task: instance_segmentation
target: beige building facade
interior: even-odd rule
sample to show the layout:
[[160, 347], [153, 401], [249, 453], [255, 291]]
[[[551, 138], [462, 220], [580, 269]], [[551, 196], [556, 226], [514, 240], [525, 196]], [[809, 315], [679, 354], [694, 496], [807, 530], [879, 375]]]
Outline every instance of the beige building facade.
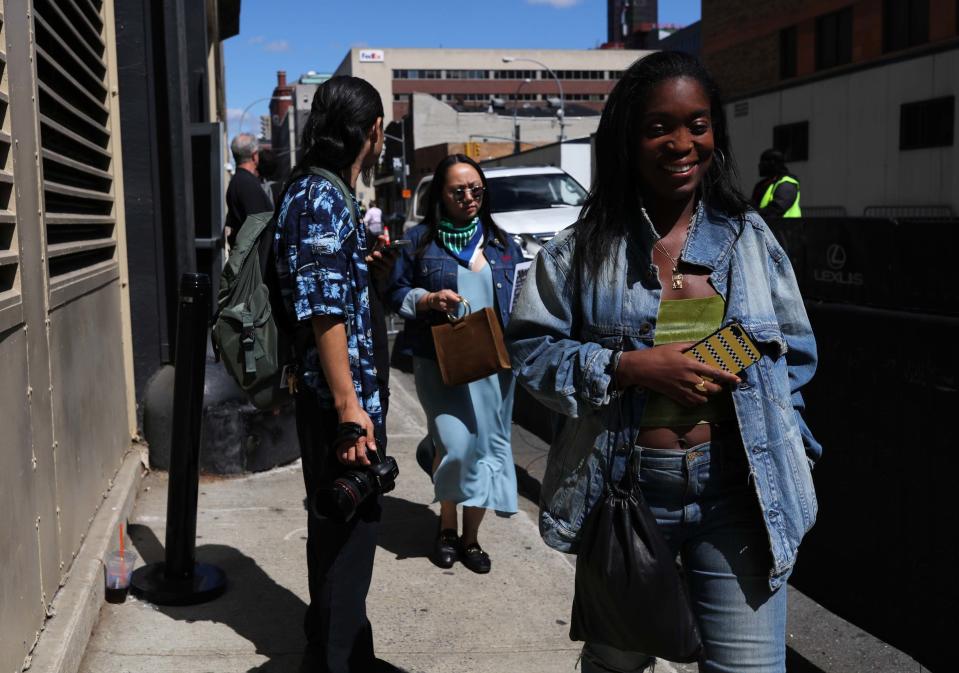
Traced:
[[[558, 98], [565, 104], [564, 133], [566, 138], [587, 136], [594, 132], [607, 98], [624, 70], [650, 51], [617, 49], [568, 50], [406, 48], [352, 48], [333, 74], [357, 76], [369, 81], [379, 92], [384, 104], [386, 126], [412, 113], [406, 152], [407, 163], [413, 165], [415, 150], [439, 145], [489, 141], [497, 142], [514, 137], [512, 109], [527, 106], [558, 108]], [[555, 115], [519, 118], [523, 143], [543, 144], [558, 141], [560, 133], [559, 117]], [[373, 189], [358, 185], [358, 197], [365, 202], [373, 198]], [[412, 176], [430, 168], [420, 166], [412, 171]], [[489, 114], [490, 104], [494, 99], [498, 108]]]
[[76, 555], [136, 433], [136, 428], [120, 142], [113, 0], [63, 4], [37, 0], [5, 0], [0, 3], [0, 335], [0, 428], [0, 671], [20, 671], [53, 610], [53, 600], [71, 572]]
[[[383, 48], [353, 48], [346, 55], [334, 74], [358, 76], [372, 83], [383, 99], [388, 123], [406, 114], [412, 93], [430, 93], [443, 102], [471, 104], [484, 108], [492, 97], [521, 104], [560, 96], [556, 80], [534, 61], [538, 61], [550, 68], [562, 84], [565, 101], [601, 110], [608, 95], [624, 70], [649, 51], [615, 49], [603, 50], [455, 49]], [[513, 62], [503, 62], [511, 56]]]

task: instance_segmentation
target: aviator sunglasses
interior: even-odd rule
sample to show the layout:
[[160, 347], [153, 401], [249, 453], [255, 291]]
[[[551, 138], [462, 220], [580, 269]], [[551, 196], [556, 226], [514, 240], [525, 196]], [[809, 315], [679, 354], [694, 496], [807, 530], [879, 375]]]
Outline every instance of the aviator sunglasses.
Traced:
[[459, 187], [450, 191], [451, 196], [457, 201], [461, 203], [465, 201], [467, 192], [471, 193], [473, 199], [478, 200], [482, 199], [485, 191], [485, 188], [481, 186], [476, 186], [474, 187]]

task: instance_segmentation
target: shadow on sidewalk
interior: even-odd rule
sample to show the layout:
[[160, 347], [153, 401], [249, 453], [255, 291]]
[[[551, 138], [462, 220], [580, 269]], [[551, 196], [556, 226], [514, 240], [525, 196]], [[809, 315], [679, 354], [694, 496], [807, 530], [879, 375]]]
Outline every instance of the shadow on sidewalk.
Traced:
[[[270, 659], [259, 666], [249, 669], [246, 673], [297, 673], [306, 643], [303, 631], [303, 620], [307, 606], [301, 598], [272, 579], [254, 560], [233, 547], [210, 544], [196, 547], [196, 560], [217, 565], [226, 573], [228, 580], [227, 591], [222, 597], [205, 604], [190, 606], [154, 606], [157, 610], [173, 619], [189, 623], [205, 621], [224, 624], [254, 645], [257, 653]], [[164, 548], [150, 527], [139, 524], [130, 524], [128, 530], [129, 538], [145, 563], [164, 561]], [[399, 671], [385, 662], [378, 661], [384, 673]], [[303, 574], [307, 573], [304, 549]]]
[[427, 557], [432, 549], [433, 542], [437, 534], [439, 518], [426, 504], [418, 503], [387, 495], [383, 497], [383, 513], [378, 538], [378, 546], [391, 553], [398, 559]]
[[[251, 670], [260, 673], [293, 673], [297, 670], [305, 644], [302, 626], [307, 605], [294, 593], [274, 581], [254, 560], [233, 547], [223, 545], [209, 544], [196, 547], [196, 559], [219, 566], [228, 576], [227, 592], [221, 597], [208, 603], [194, 606], [155, 606], [158, 611], [174, 619], [189, 623], [206, 621], [224, 624], [254, 645], [257, 653], [269, 657], [269, 661]], [[165, 560], [163, 546], [149, 526], [130, 524], [129, 536], [144, 562], [151, 563]], [[304, 557], [304, 575], [306, 570]]]

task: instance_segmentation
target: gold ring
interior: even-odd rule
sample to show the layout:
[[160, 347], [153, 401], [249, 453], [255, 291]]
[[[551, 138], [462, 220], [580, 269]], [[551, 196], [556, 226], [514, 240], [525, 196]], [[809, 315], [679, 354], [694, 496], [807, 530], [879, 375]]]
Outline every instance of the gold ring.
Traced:
[[699, 383], [694, 386], [696, 390], [697, 390], [704, 393], [707, 392], [706, 385], [705, 387], [706, 382], [705, 379], [701, 379]]

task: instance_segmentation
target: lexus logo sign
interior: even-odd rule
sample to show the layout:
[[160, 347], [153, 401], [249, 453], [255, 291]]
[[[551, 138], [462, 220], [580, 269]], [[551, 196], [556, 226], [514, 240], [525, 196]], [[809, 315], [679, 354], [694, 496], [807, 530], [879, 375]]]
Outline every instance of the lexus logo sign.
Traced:
[[831, 244], [826, 251], [826, 262], [829, 267], [834, 270], [840, 270], [845, 266], [847, 259], [846, 251], [840, 244]]
[[826, 268], [813, 268], [813, 277], [816, 282], [834, 285], [859, 287], [864, 285], [864, 276], [862, 272], [844, 270], [848, 260], [846, 251], [843, 246], [835, 243], [826, 247], [825, 258]]

